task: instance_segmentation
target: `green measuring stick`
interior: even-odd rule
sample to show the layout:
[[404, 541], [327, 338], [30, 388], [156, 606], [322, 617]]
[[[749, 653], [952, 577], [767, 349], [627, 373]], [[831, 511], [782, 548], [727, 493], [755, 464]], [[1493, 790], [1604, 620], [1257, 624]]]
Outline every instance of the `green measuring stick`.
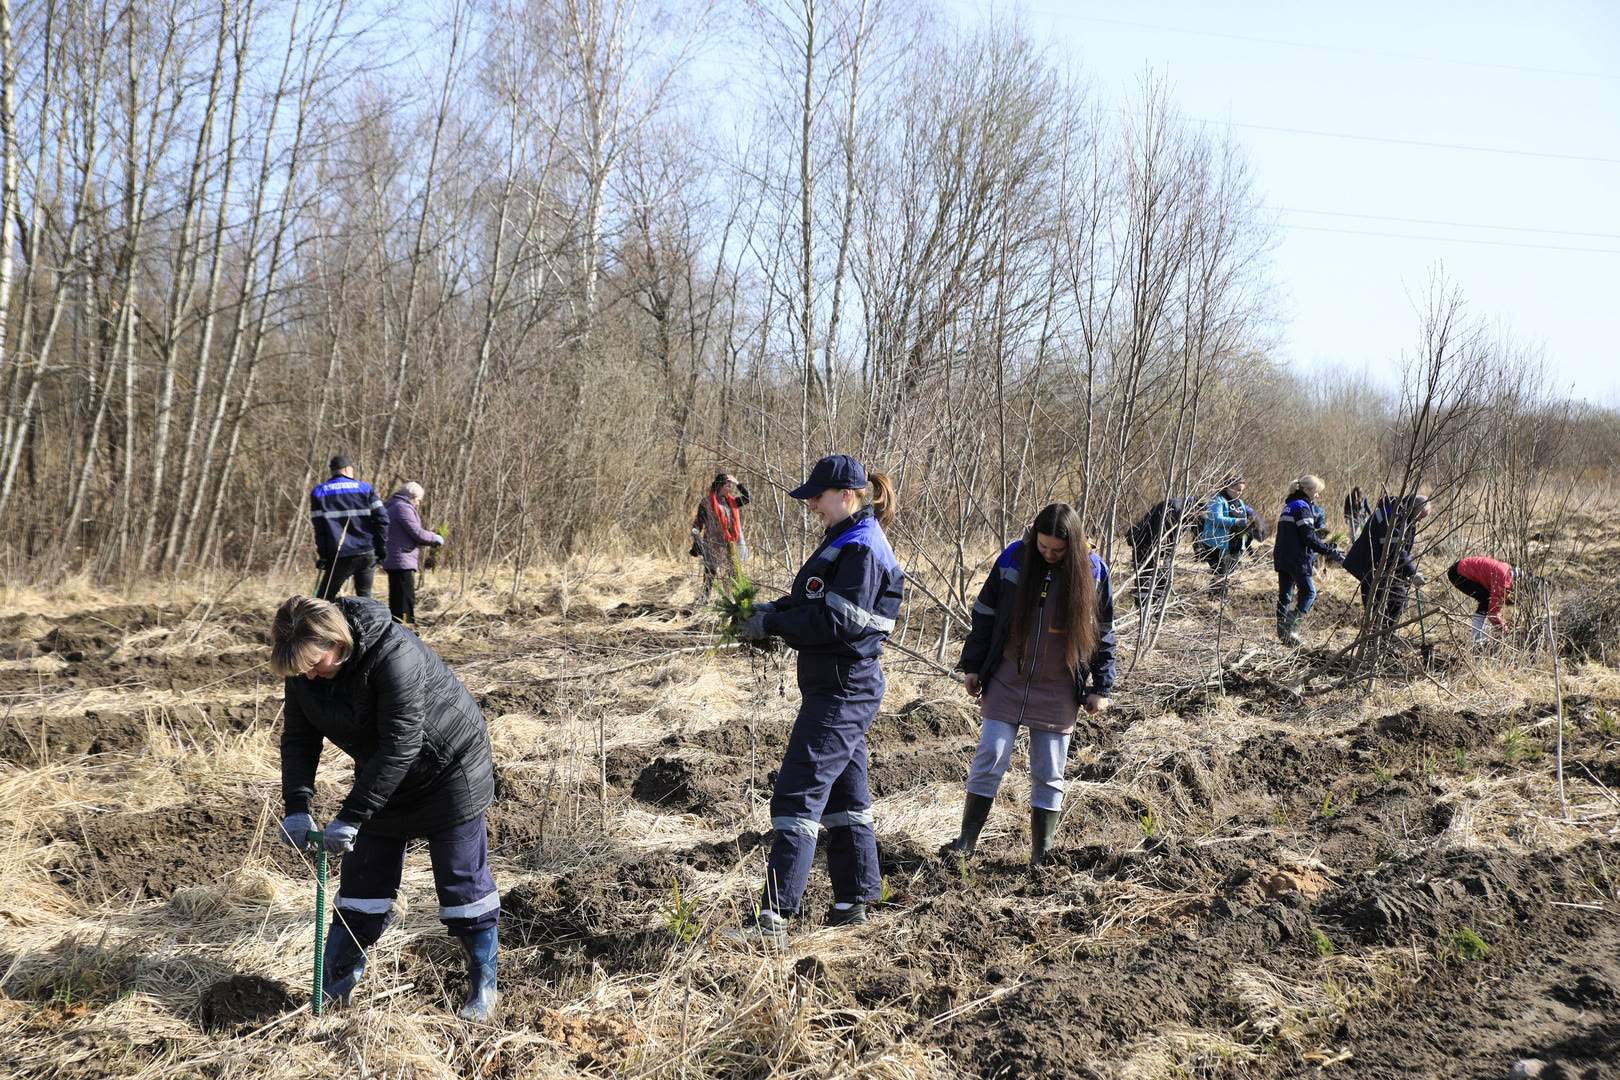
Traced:
[[314, 1016], [322, 1016], [324, 1001], [324, 957], [326, 926], [325, 912], [328, 869], [328, 860], [323, 831], [313, 830], [306, 833], [306, 845], [315, 848], [317, 852], [317, 882], [313, 977], [313, 995], [311, 1001], [311, 1011]]

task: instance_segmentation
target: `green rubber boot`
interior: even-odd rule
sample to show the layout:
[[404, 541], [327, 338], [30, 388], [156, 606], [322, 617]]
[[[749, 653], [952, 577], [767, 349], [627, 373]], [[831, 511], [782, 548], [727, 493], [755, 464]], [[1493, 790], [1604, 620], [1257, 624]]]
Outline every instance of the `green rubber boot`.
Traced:
[[994, 799], [967, 792], [965, 799], [960, 835], [941, 847], [939, 854], [946, 858], [964, 858], [972, 855], [976, 849], [978, 839], [994, 803]]
[[1048, 864], [1061, 816], [1061, 811], [1031, 807], [1031, 849], [1030, 864], [1032, 868]]

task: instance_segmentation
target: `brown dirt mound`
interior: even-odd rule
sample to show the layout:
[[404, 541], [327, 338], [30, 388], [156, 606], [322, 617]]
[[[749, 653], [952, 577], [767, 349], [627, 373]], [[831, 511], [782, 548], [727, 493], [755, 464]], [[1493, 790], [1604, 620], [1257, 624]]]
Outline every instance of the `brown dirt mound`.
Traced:
[[[51, 836], [79, 844], [79, 853], [53, 870], [55, 881], [91, 904], [127, 897], [132, 900], [171, 897], [176, 889], [216, 880], [221, 872], [240, 865], [251, 847], [259, 822], [258, 811], [234, 806], [174, 807], [139, 813], [97, 815], [58, 821], [50, 830]], [[292, 876], [303, 877], [311, 873], [300, 854], [272, 840], [264, 851], [278, 869]]]
[[[147, 713], [93, 709], [35, 720], [9, 720], [0, 725], [0, 757], [23, 765], [40, 765], [69, 756], [137, 750], [146, 743], [149, 727]], [[193, 702], [153, 710], [153, 721], [186, 740], [218, 732], [238, 732], [274, 722], [282, 705], [280, 695], [262, 697], [256, 707], [253, 703]]]
[[239, 974], [214, 983], [204, 990], [199, 1001], [199, 1016], [204, 1029], [211, 1032], [233, 1032], [243, 1028], [255, 1027], [298, 1006], [302, 1000], [283, 984], [260, 976]]

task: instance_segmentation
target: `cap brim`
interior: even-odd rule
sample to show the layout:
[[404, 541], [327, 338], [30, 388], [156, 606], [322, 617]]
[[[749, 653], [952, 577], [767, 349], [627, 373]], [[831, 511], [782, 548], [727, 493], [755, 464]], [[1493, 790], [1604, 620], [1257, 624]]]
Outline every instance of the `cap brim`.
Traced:
[[828, 488], [807, 483], [789, 492], [790, 497], [800, 501], [815, 497], [825, 492]]

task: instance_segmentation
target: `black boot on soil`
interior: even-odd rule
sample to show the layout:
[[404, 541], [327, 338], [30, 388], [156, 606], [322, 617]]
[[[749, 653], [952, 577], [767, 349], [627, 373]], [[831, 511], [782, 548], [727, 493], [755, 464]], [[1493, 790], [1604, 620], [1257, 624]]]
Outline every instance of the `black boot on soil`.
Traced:
[[1049, 810], [1031, 807], [1031, 849], [1030, 864], [1031, 868], [1043, 866], [1049, 863], [1051, 853], [1061, 815], [1060, 810]]
[[869, 922], [866, 904], [858, 902], [847, 908], [840, 908], [835, 905], [829, 910], [825, 920], [825, 925], [829, 927], [856, 926], [865, 925]]
[[498, 928], [491, 927], [476, 934], [459, 938], [467, 962], [468, 996], [458, 1015], [463, 1019], [487, 1023], [492, 1019], [497, 1001], [496, 972], [498, 952]]
[[968, 857], [974, 853], [978, 839], [994, 803], [993, 799], [968, 792], [965, 798], [961, 830], [959, 837], [942, 846], [939, 852], [941, 857], [951, 859]]
[[1291, 614], [1288, 631], [1289, 644], [1296, 646], [1303, 646], [1304, 642], [1301, 635], [1301, 631], [1308, 617], [1304, 612], [1295, 611]]
[[366, 968], [366, 953], [355, 941], [347, 927], [342, 924], [331, 927], [325, 945], [323, 960], [323, 999], [326, 1008], [344, 1008], [350, 1005], [353, 993]]

